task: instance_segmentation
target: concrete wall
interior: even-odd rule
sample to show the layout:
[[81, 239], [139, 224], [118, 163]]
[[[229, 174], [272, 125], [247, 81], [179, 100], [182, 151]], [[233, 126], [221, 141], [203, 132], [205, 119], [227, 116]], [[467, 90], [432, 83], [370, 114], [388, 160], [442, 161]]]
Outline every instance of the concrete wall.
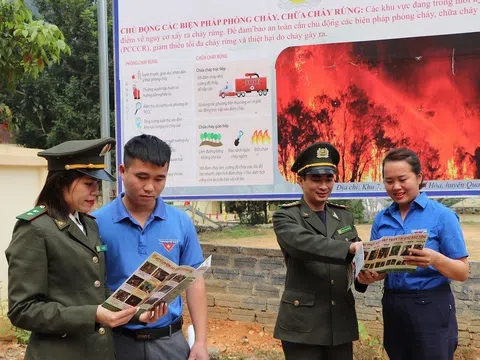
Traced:
[[462, 213], [464, 214], [456, 212], [460, 219], [460, 222], [465, 222], [480, 223], [480, 214]]
[[[247, 248], [243, 247], [223, 246], [202, 244], [205, 256], [212, 255], [212, 267], [206, 275], [207, 292], [210, 317], [214, 318], [256, 322], [264, 325], [267, 330], [271, 331], [275, 323], [280, 299], [283, 289], [285, 270], [282, 253], [277, 249]], [[470, 265], [470, 278], [464, 283], [453, 282], [452, 289], [456, 299], [457, 315], [459, 326], [460, 346], [480, 348], [480, 263], [473, 261]], [[381, 307], [382, 283], [371, 285], [365, 294], [361, 294], [354, 291], [358, 318], [364, 323], [369, 334], [381, 337], [383, 329]]]
[[212, 255], [212, 267], [205, 276], [207, 285], [207, 291], [209, 310], [209, 316], [214, 318], [258, 322], [265, 325], [267, 329], [272, 329], [275, 322], [280, 298], [284, 283], [285, 271], [283, 260], [280, 250], [276, 249], [268, 249], [209, 245], [203, 244], [204, 256]]
[[47, 172], [46, 161], [36, 155], [39, 150], [22, 148], [14, 145], [0, 144], [0, 197], [2, 204], [0, 207], [0, 218], [2, 222], [0, 229], [0, 299], [7, 299], [7, 264], [4, 252], [10, 242], [13, 228], [16, 221], [15, 217], [20, 214], [32, 208], [44, 182]]

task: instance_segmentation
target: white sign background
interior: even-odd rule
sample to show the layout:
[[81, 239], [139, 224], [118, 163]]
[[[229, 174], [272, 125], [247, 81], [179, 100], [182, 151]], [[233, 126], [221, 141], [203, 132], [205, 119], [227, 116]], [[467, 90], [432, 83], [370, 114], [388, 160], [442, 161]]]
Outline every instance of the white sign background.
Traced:
[[[173, 152], [167, 186], [162, 196], [167, 199], [281, 199], [298, 198], [300, 193], [298, 185], [285, 181], [278, 169], [275, 76], [275, 62], [281, 51], [291, 46], [365, 41], [475, 32], [480, 31], [480, 0], [460, 1], [429, 1], [289, 0], [244, 0], [240, 2], [212, 0], [161, 2], [153, 0], [114, 0], [114, 12], [117, 160], [122, 158], [122, 147], [131, 137], [144, 133], [156, 135], [171, 145]], [[425, 190], [432, 196], [463, 196], [480, 195], [480, 180], [429, 181]], [[385, 196], [382, 182], [337, 183], [332, 197], [345, 198]]]

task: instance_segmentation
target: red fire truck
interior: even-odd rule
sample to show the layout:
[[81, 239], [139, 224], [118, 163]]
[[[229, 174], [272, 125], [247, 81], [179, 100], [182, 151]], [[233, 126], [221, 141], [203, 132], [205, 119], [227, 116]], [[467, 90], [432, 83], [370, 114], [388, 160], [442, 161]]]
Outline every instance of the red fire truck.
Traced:
[[268, 92], [267, 83], [267, 77], [261, 77], [256, 73], [246, 73], [244, 78], [235, 79], [235, 91], [224, 89], [220, 90], [219, 95], [220, 97], [224, 98], [227, 96], [231, 96], [244, 97], [246, 93], [256, 92], [260, 96], [266, 96]]

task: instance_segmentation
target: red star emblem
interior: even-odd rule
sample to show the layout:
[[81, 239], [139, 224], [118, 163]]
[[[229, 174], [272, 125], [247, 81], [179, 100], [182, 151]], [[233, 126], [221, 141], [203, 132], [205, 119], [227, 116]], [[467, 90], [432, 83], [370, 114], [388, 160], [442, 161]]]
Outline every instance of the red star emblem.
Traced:
[[170, 252], [171, 250], [175, 245], [175, 243], [173, 242], [162, 242], [162, 244], [167, 251]]

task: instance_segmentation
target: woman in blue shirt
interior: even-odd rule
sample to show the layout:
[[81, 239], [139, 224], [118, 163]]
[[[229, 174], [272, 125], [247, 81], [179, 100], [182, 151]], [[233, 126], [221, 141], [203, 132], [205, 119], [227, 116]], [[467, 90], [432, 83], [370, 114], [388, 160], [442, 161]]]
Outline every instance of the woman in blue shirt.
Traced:
[[386, 192], [394, 202], [375, 217], [371, 233], [371, 241], [386, 236], [423, 232], [428, 233], [428, 239], [423, 250], [410, 248], [409, 255], [403, 257], [406, 264], [419, 266], [414, 273], [389, 273], [386, 277], [371, 270], [360, 275], [359, 282], [368, 283], [385, 278], [384, 295], [382, 301], [384, 325], [384, 346], [391, 360], [451, 360], [458, 344], [458, 330], [455, 312], [455, 302], [449, 286], [450, 280], [465, 281], [469, 275], [468, 255], [457, 215], [452, 211], [441, 204], [428, 198], [426, 194], [420, 191], [424, 184], [420, 161], [416, 153], [408, 149], [403, 148], [390, 151], [383, 160], [382, 170]]

